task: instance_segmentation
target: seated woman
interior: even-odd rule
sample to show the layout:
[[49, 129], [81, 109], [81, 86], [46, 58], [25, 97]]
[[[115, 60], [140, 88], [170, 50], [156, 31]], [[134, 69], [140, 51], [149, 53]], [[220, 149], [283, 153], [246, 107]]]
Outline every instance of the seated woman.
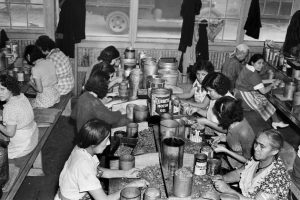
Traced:
[[38, 92], [36, 98], [31, 101], [32, 107], [34, 108], [38, 107], [39, 108], [48, 108], [59, 102], [60, 98], [60, 94], [57, 88], [57, 78], [54, 63], [48, 59], [45, 59], [42, 53], [39, 48], [33, 45], [28, 45], [25, 49], [24, 55], [24, 59], [28, 61], [28, 63], [34, 66], [31, 71], [32, 74], [30, 82], [31, 86]]
[[13, 161], [17, 166], [21, 165], [22, 159], [32, 151], [36, 146], [38, 142], [38, 130], [36, 122], [34, 120], [34, 115], [33, 110], [27, 98], [20, 92], [20, 88], [17, 81], [13, 78], [7, 75], [0, 75], [0, 101], [7, 101], [4, 105], [2, 120], [3, 120], [3, 124], [0, 124], [0, 130], [3, 135], [10, 138], [10, 141], [8, 147], [8, 158], [13, 160]]
[[85, 78], [85, 82], [87, 82], [88, 79], [95, 70], [99, 70], [102, 71], [103, 67], [102, 63], [106, 64], [105, 67], [110, 69], [107, 69], [112, 75], [111, 79], [108, 86], [109, 89], [113, 87], [115, 84], [119, 83], [124, 79], [121, 77], [114, 77], [113, 79], [113, 75], [115, 71], [115, 67], [119, 67], [120, 63], [120, 54], [118, 50], [113, 46], [109, 46], [104, 49], [101, 52], [98, 58], [97, 59], [98, 62], [90, 67], [89, 68], [86, 74]]
[[[110, 143], [109, 137], [110, 129], [109, 125], [97, 119], [91, 119], [85, 124], [81, 128], [75, 140], [76, 145], [74, 148], [65, 164], [63, 169], [60, 174], [59, 181], [59, 190], [54, 200], [63, 200], [70, 199], [74, 200], [85, 199], [91, 199], [90, 197], [96, 200], [116, 200], [120, 198], [120, 191], [109, 195], [106, 194], [103, 189], [98, 178], [118, 178], [122, 177], [131, 178], [137, 178], [138, 174], [138, 169], [132, 169], [127, 171], [121, 170], [114, 170], [100, 167], [98, 158], [97, 158], [96, 154], [101, 154]], [[136, 181], [132, 182], [124, 187], [144, 187], [148, 184], [145, 180], [141, 179]]]
[[[209, 103], [209, 98], [207, 97], [207, 93], [205, 89], [203, 89], [202, 84], [202, 82], [206, 75], [211, 73], [214, 72], [214, 67], [211, 62], [202, 60], [197, 61], [194, 66], [196, 73], [196, 78], [195, 82], [194, 82], [191, 90], [185, 93], [176, 95], [181, 99], [181, 102], [186, 102], [190, 104], [192, 106], [202, 108], [207, 108], [207, 107]], [[194, 95], [194, 101], [186, 100], [192, 98]]]
[[95, 118], [102, 120], [111, 125], [116, 126], [121, 126], [126, 124], [130, 121], [126, 117], [126, 115], [122, 115], [120, 111], [111, 111], [104, 105], [103, 100], [106, 96], [108, 91], [108, 84], [109, 76], [104, 72], [98, 70], [92, 74], [85, 85], [85, 90], [83, 94], [81, 94], [74, 109], [72, 110], [71, 117], [76, 120], [76, 125], [78, 132], [84, 123], [85, 124], [88, 120]]
[[232, 168], [238, 168], [240, 167], [251, 158], [252, 153], [252, 149], [255, 138], [255, 134], [252, 128], [248, 122], [243, 115], [243, 109], [240, 101], [233, 98], [229, 96], [224, 96], [217, 100], [214, 105], [213, 110], [217, 117], [219, 121], [219, 126], [226, 130], [227, 130], [226, 137], [222, 137], [219, 141], [227, 142], [227, 144], [230, 149], [228, 149], [220, 145], [214, 143], [214, 151], [218, 153], [223, 152], [229, 155], [228, 160]]
[[[290, 182], [290, 178], [284, 165], [282, 161], [278, 156], [283, 144], [283, 139], [279, 132], [273, 129], [259, 133], [255, 141], [254, 146], [254, 158], [247, 162], [245, 166], [229, 173], [223, 176], [223, 180], [213, 180], [216, 188], [219, 192], [226, 193], [231, 193], [235, 194], [239, 196], [240, 200], [256, 199], [257, 200], [265, 199], [272, 200], [274, 199], [279, 200], [288, 200], [287, 196], [289, 191]], [[235, 182], [239, 182], [239, 186], [241, 190], [241, 194], [231, 188], [227, 183], [233, 183]]]
[[265, 87], [263, 83], [261, 78], [257, 72], [261, 71], [264, 64], [264, 57], [260, 54], [254, 54], [250, 59], [247, 65], [241, 71], [236, 82], [236, 89], [235, 98], [242, 99], [249, 108], [258, 112], [265, 121], [266, 121], [271, 117], [273, 121], [272, 126], [275, 130], [278, 127], [283, 128], [288, 126], [288, 125], [279, 120], [276, 113], [276, 109], [267, 99], [264, 95], [270, 91], [275, 86], [279, 84], [279, 80], [274, 81], [273, 83]]
[[213, 107], [217, 99], [218, 99], [224, 96], [229, 96], [233, 97], [229, 91], [230, 89], [230, 80], [224, 75], [218, 72], [207, 74], [202, 83], [202, 87], [206, 90], [207, 90], [207, 95], [209, 96], [210, 100], [208, 108], [199, 108], [193, 107], [189, 110], [189, 114], [197, 113], [204, 117], [198, 118], [197, 121], [200, 124], [208, 126], [212, 128], [218, 132], [222, 132], [224, 133], [227, 131], [218, 125], [219, 121], [217, 117], [214, 113], [213, 111]]

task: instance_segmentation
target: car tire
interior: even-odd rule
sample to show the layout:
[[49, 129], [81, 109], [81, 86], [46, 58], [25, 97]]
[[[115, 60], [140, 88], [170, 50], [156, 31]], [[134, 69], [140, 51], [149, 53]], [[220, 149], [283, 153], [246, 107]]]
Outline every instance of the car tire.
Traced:
[[111, 33], [116, 34], [123, 34], [128, 33], [129, 27], [129, 18], [127, 14], [121, 11], [114, 11], [110, 13], [105, 17], [106, 21], [106, 27]]

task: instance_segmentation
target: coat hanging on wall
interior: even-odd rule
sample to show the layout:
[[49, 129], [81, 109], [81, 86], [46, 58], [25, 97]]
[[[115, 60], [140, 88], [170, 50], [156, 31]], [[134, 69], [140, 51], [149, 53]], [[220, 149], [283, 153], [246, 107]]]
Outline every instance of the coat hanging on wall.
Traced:
[[261, 23], [260, 12], [259, 0], [252, 0], [249, 11], [247, 20], [245, 24], [244, 28], [246, 31], [246, 35], [247, 35], [255, 39], [259, 39], [260, 29], [262, 27]]
[[59, 22], [57, 27], [55, 36], [57, 45], [65, 54], [73, 58], [74, 56], [74, 51], [75, 43], [79, 43], [83, 39], [85, 39], [85, 29], [86, 7], [86, 0], [60, 0], [61, 11], [59, 17]]
[[191, 46], [192, 45], [193, 35], [194, 25], [195, 19], [195, 15], [198, 15], [202, 6], [202, 4], [201, 0], [183, 0], [181, 7], [180, 15], [182, 16], [183, 20], [181, 31], [181, 36], [180, 40], [179, 47], [178, 49], [184, 53], [186, 50], [187, 46]]
[[5, 47], [6, 43], [6, 41], [10, 40], [9, 39], [4, 29], [2, 29], [0, 33], [0, 49]]
[[198, 59], [205, 60], [209, 60], [208, 43], [207, 28], [208, 24], [207, 20], [204, 20], [199, 23], [199, 28], [198, 30], [199, 34], [199, 38], [196, 47], [196, 60], [200, 60]]

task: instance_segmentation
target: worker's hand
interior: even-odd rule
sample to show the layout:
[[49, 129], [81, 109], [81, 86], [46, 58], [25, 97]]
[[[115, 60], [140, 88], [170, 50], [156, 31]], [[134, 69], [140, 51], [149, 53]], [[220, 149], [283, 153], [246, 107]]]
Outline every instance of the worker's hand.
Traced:
[[217, 144], [216, 145], [212, 145], [213, 150], [217, 153], [225, 152], [229, 151], [228, 150], [225, 146]]
[[191, 107], [193, 106], [189, 107], [186, 111], [186, 114], [190, 116], [197, 112], [198, 110], [198, 108], [196, 107]]
[[126, 185], [126, 187], [139, 187], [144, 188], [148, 186], [149, 185], [149, 181], [148, 183], [147, 181], [143, 179], [139, 179], [139, 180], [134, 181]]
[[226, 142], [226, 136], [227, 135], [223, 134], [218, 136], [212, 137], [213, 140], [212, 145], [216, 145], [221, 142]]
[[228, 192], [232, 190], [228, 184], [227, 184], [222, 180], [212, 180], [217, 191], [218, 191], [222, 193]]
[[135, 168], [128, 170], [124, 171], [124, 177], [127, 178], [138, 178], [138, 177], [140, 170], [136, 168]]

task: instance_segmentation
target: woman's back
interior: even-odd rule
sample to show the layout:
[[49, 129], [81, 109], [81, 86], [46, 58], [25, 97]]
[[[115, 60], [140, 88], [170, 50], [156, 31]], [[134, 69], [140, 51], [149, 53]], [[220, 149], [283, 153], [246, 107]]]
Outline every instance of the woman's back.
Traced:
[[54, 64], [51, 60], [47, 59], [41, 59], [37, 61], [35, 66], [32, 69], [32, 74], [34, 78], [38, 78], [41, 79], [41, 80], [43, 87], [54, 87], [57, 83], [57, 78]]

